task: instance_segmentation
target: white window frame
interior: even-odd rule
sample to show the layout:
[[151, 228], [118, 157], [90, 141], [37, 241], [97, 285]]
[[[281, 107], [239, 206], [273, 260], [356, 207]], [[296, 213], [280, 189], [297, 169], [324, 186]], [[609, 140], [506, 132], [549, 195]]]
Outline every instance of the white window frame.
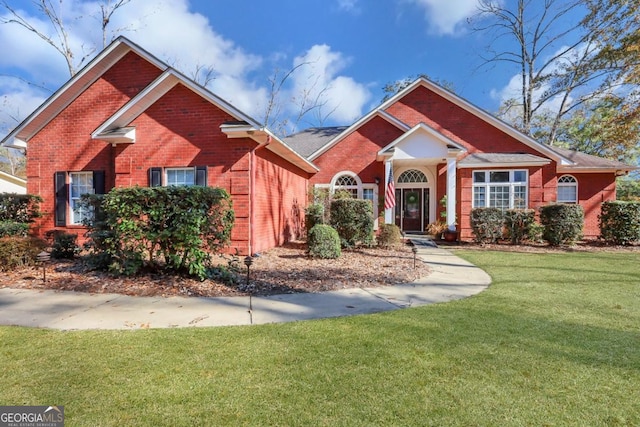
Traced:
[[[514, 169], [510, 170], [472, 170], [472, 208], [483, 207], [496, 207], [491, 205], [491, 190], [500, 187], [508, 187], [509, 195], [509, 207], [499, 207], [502, 209], [524, 209], [528, 207], [529, 187], [529, 171], [526, 169]], [[509, 172], [509, 182], [490, 182], [491, 173], [497, 172]], [[524, 201], [521, 206], [516, 206], [515, 197], [517, 187], [525, 187], [525, 193]], [[485, 206], [476, 206], [476, 189], [484, 188], [484, 202]], [[484, 173], [485, 182], [475, 182], [475, 173]], [[525, 175], [525, 181], [515, 181], [515, 174], [522, 171]]]
[[[94, 175], [92, 171], [82, 171], [80, 172], [68, 172], [69, 186], [68, 198], [69, 200], [69, 225], [82, 225], [82, 221], [84, 218], [93, 216], [93, 212], [83, 212], [80, 207], [76, 205], [84, 194], [93, 194], [95, 191], [95, 184], [93, 181]], [[81, 184], [81, 177], [88, 179], [89, 184]]]
[[[197, 172], [195, 167], [173, 167], [169, 168], [164, 168], [164, 181], [166, 184], [166, 186], [191, 186], [195, 185], [196, 181], [196, 174]], [[169, 183], [169, 172], [191, 172], [193, 176], [193, 181], [190, 183], [182, 182], [184, 183]]]
[[[566, 174], [559, 177], [557, 183], [557, 203], [574, 204], [578, 204], [578, 181], [575, 176]], [[573, 200], [565, 199], [561, 199], [560, 194], [560, 188], [574, 188], [574, 194], [575, 198]]]
[[[351, 192], [356, 191], [356, 198], [361, 199], [362, 197], [362, 182], [356, 173], [349, 171], [343, 171], [337, 173], [332, 179], [330, 185], [332, 196], [337, 191], [341, 190], [345, 190]], [[343, 177], [343, 176], [347, 176], [352, 178], [356, 181], [356, 185], [351, 185], [345, 186], [336, 184], [339, 179]]]

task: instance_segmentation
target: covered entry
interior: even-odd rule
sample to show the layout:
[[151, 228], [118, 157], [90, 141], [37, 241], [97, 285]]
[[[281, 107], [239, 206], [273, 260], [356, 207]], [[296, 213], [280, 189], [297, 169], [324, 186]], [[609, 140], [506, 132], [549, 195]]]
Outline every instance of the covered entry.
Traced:
[[395, 223], [402, 231], [415, 232], [419, 232], [423, 231], [430, 221], [431, 203], [430, 184], [425, 173], [417, 169], [408, 169], [399, 175], [395, 192], [396, 201], [395, 212]]

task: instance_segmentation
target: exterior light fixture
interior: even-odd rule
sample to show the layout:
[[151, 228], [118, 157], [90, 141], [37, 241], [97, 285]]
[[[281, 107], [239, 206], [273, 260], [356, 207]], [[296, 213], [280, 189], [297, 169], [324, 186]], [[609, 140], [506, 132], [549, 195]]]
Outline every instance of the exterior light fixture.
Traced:
[[415, 246], [413, 246], [411, 250], [412, 250], [413, 256], [413, 267], [415, 270], [416, 266], [416, 258], [418, 250], [419, 249]]

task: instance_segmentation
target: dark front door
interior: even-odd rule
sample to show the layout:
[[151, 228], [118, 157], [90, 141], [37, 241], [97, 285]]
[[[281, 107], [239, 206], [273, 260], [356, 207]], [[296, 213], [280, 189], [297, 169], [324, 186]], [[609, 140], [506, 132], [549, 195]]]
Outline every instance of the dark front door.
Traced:
[[424, 188], [402, 188], [396, 190], [396, 200], [395, 223], [404, 231], [423, 231], [426, 225], [425, 220], [425, 216], [428, 220], [428, 210], [429, 190]]

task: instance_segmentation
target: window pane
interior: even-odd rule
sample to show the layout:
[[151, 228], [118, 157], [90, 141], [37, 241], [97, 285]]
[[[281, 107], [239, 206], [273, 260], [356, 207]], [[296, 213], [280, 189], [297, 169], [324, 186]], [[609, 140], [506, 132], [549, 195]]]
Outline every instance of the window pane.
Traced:
[[527, 174], [526, 171], [514, 171], [514, 182], [526, 182], [527, 178]]
[[510, 182], [509, 176], [509, 172], [507, 171], [500, 171], [498, 172], [490, 172], [490, 182], [493, 183], [501, 183]]
[[515, 186], [514, 189], [514, 204], [513, 208], [516, 209], [525, 209], [526, 207], [526, 186]]
[[485, 187], [478, 187], [474, 188], [474, 207], [477, 208], [481, 208], [486, 207], [486, 191]]
[[558, 186], [558, 202], [577, 202], [577, 188], [574, 186], [568, 185], [570, 186]]
[[474, 172], [473, 175], [473, 182], [476, 183], [482, 183], [486, 182], [486, 176], [485, 172]]
[[167, 175], [167, 185], [172, 186], [172, 185], [179, 186], [186, 186], [195, 185], [195, 170], [192, 168], [185, 169], [167, 169], [166, 173]]
[[338, 178], [335, 183], [336, 186], [357, 186], [357, 182], [354, 177], [347, 175], [343, 175]]
[[510, 186], [494, 186], [490, 187], [489, 200], [489, 207], [493, 207], [501, 209], [509, 209], [509, 194]]
[[84, 219], [90, 219], [93, 213], [90, 209], [83, 209], [78, 206], [78, 202], [83, 194], [90, 194], [94, 193], [93, 182], [93, 172], [73, 172], [69, 174], [70, 178], [70, 197], [69, 202], [71, 209], [71, 213], [70, 224], [81, 224]]
[[363, 190], [363, 199], [369, 200], [373, 201], [374, 199], [374, 191], [375, 190], [366, 188], [364, 189]]

